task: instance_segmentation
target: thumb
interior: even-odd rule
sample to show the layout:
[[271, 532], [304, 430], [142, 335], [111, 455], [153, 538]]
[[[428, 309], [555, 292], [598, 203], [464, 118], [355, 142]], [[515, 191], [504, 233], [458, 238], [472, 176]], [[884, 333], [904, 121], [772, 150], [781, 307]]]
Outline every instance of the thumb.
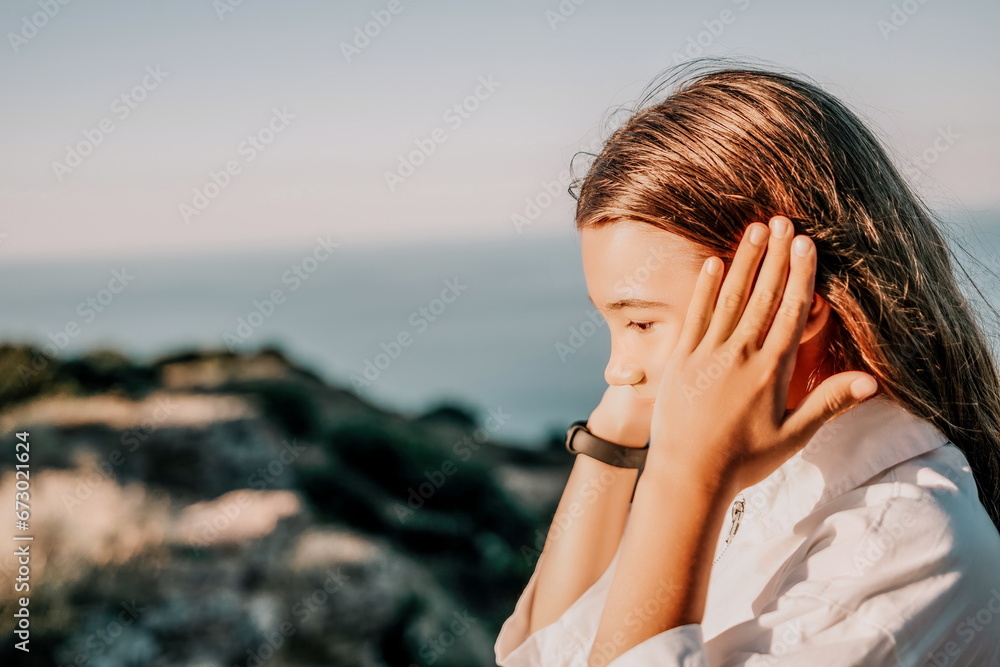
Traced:
[[859, 371], [848, 371], [830, 376], [804, 397], [795, 410], [790, 413], [785, 421], [786, 434], [793, 440], [808, 440], [826, 422], [876, 393], [878, 389], [878, 383], [870, 374]]

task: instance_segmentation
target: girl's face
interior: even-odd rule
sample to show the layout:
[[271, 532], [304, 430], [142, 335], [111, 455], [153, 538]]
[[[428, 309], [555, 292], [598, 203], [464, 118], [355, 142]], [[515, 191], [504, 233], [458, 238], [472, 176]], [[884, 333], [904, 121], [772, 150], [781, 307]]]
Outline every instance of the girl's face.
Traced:
[[[584, 227], [581, 231], [582, 262], [589, 296], [609, 325], [611, 338], [611, 355], [605, 371], [605, 379], [609, 385], [632, 385], [638, 400], [654, 402], [665, 364], [679, 337], [703, 262], [709, 255], [704, 248], [684, 238], [642, 222], [620, 221], [596, 227]], [[824, 331], [829, 318], [830, 306], [823, 298], [815, 294], [801, 339], [788, 396], [788, 409], [794, 408], [806, 393], [809, 374], [820, 365], [826, 337], [818, 334]], [[731, 261], [725, 260], [726, 276]], [[817, 383], [826, 377], [821, 372]]]
[[677, 235], [641, 222], [622, 221], [596, 227], [586, 227], [581, 230], [582, 260], [589, 297], [610, 326], [611, 354], [604, 374], [609, 385], [632, 385], [638, 400], [653, 402], [664, 365], [679, 336], [703, 261], [707, 256], [700, 246]]

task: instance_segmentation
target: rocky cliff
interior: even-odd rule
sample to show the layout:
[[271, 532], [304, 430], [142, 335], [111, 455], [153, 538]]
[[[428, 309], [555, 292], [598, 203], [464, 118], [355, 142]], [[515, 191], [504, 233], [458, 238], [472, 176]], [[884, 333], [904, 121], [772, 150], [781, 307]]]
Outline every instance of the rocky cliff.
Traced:
[[[443, 405], [423, 415], [396, 415], [328, 383], [271, 348], [248, 354], [197, 350], [140, 363], [116, 353], [100, 352], [61, 361], [27, 345], [0, 346], [0, 429], [5, 452], [0, 458], [0, 500], [13, 503], [16, 433], [29, 433], [31, 485], [30, 657], [14, 649], [15, 558], [0, 556], [1, 664], [78, 665], [348, 665], [355, 667], [430, 665], [465, 667], [494, 664], [492, 642], [531, 572], [571, 463], [557, 436], [534, 452], [510, 447], [502, 441], [503, 409], [476, 415], [463, 406]], [[14, 521], [4, 521], [0, 538], [13, 545]]]

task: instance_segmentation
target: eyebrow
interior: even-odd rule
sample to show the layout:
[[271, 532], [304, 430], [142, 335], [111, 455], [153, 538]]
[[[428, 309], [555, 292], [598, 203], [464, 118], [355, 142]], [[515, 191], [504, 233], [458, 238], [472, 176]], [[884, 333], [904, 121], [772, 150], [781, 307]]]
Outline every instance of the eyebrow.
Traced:
[[[626, 308], [646, 309], [667, 308], [672, 308], [671, 304], [661, 302], [638, 299], [623, 299], [607, 303], [605, 307], [609, 311], [614, 311]], [[596, 305], [591, 297], [588, 294], [588, 299], [592, 305]]]

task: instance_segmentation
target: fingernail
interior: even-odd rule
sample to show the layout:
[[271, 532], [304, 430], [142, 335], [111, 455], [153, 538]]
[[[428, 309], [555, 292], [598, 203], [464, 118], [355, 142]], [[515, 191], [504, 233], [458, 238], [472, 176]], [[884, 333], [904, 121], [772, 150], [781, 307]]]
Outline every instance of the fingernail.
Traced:
[[777, 238], [783, 238], [786, 234], [788, 230], [788, 223], [782, 218], [776, 218], [771, 219], [769, 223], [772, 235]]
[[798, 236], [793, 243], [793, 250], [796, 255], [803, 256], [807, 255], [809, 251], [810, 243], [807, 237], [803, 236]]
[[860, 378], [851, 383], [850, 388], [851, 392], [854, 397], [859, 399], [864, 398], [874, 393], [877, 389], [877, 383], [870, 377], [863, 378]]
[[750, 240], [752, 243], [759, 244], [766, 238], [768, 231], [763, 227], [755, 224], [750, 233]]

